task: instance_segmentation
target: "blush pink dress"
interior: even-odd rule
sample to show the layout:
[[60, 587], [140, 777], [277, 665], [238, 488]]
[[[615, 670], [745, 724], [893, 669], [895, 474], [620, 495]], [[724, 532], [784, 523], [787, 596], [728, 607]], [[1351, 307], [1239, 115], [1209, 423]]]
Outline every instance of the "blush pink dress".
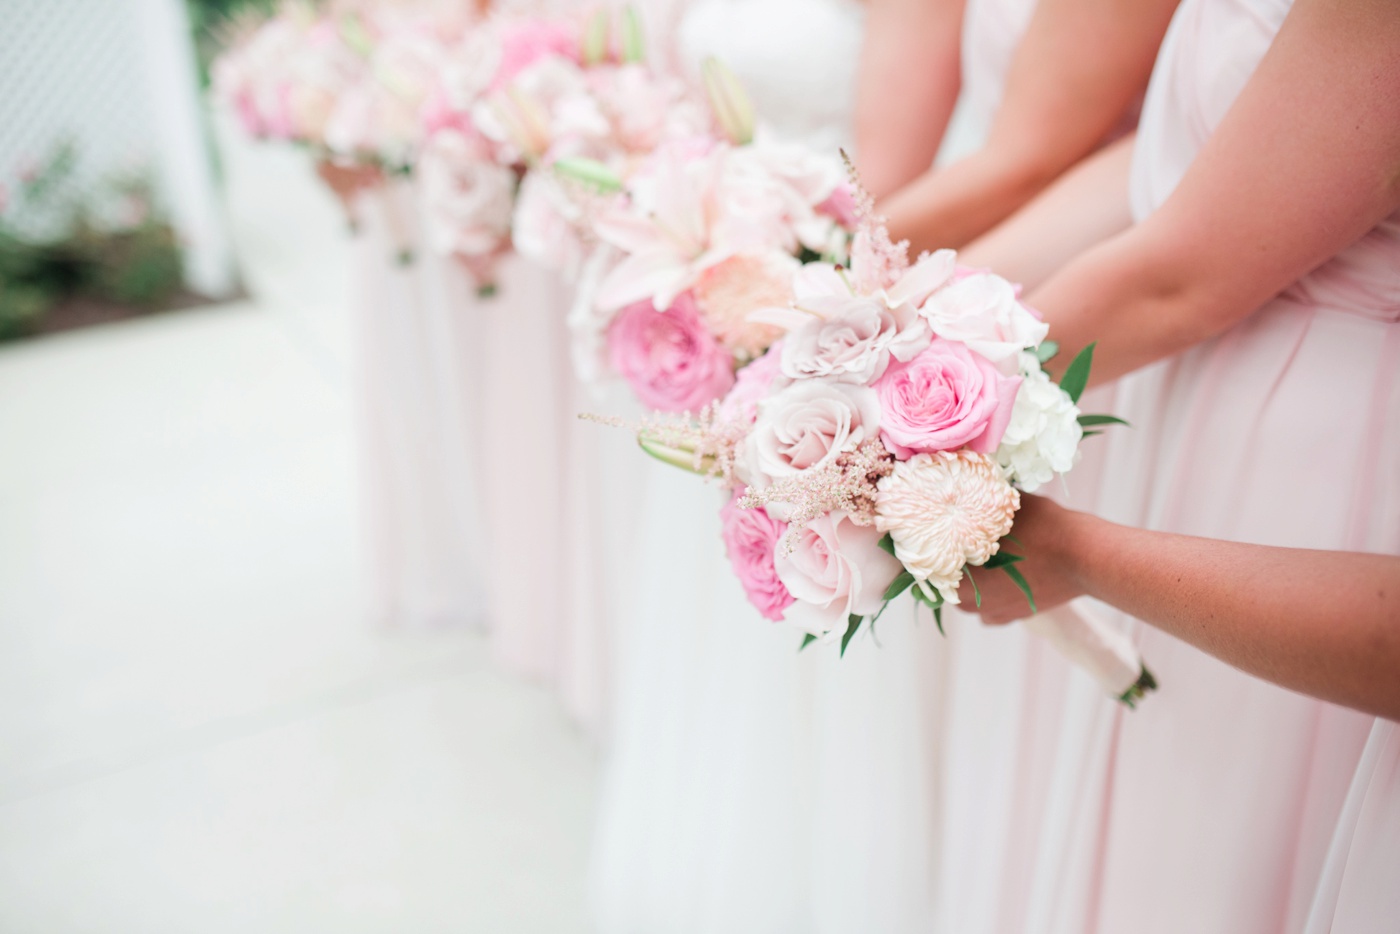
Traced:
[[571, 716], [593, 731], [604, 718], [610, 652], [608, 626], [611, 605], [624, 593], [614, 572], [618, 554], [629, 550], [614, 534], [629, 503], [617, 494], [615, 477], [626, 478], [640, 459], [629, 449], [627, 464], [612, 473], [602, 458], [614, 447], [630, 448], [623, 439], [606, 436], [604, 428], [579, 422], [577, 413], [598, 408], [572, 374], [565, 321], [572, 294], [561, 275], [515, 255], [502, 262], [495, 298], [467, 302], [461, 312], [475, 317], [471, 334], [479, 346], [473, 395], [479, 407], [478, 474], [480, 478], [492, 640], [495, 657], [505, 668], [552, 685]]
[[472, 367], [463, 329], [473, 310], [453, 303], [444, 292], [452, 276], [446, 261], [425, 249], [412, 185], [403, 179], [391, 179], [356, 199], [361, 232], [354, 247], [355, 296], [353, 309], [354, 383], [362, 528], [367, 560], [368, 597], [372, 619], [389, 626], [420, 628], [481, 622], [485, 607], [479, 514], [474, 475], [475, 415], [471, 398], [459, 382]]
[[1363, 934], [1394, 929], [1400, 919], [1400, 827], [1400, 724], [1377, 718], [1357, 770], [1338, 826], [1334, 835], [1306, 929], [1306, 934]]
[[[1162, 686], [1136, 713], [1107, 705], [1086, 685], [1070, 683], [1034, 841], [1008, 862], [1008, 901], [1024, 901], [1025, 923], [996, 929], [1073, 934], [1088, 932], [1298, 932], [1314, 907], [1334, 837], [1373, 718], [1295, 694], [1240, 672], [1170, 636], [1100, 606], [1128, 626]], [[1112, 435], [1098, 507], [1105, 518], [1140, 527], [1260, 544], [1400, 553], [1400, 218], [1392, 217], [1224, 335], [1118, 381], [1118, 411], [1136, 427]], [[1184, 0], [1164, 41], [1143, 111], [1131, 183], [1134, 214], [1142, 219], [1168, 198], [1265, 53], [1289, 9], [1289, 0]], [[1370, 892], [1377, 879], [1367, 860], [1385, 849], [1358, 816], [1354, 868], [1343, 854], [1332, 861], [1341, 877]], [[1383, 811], [1363, 791], [1356, 815]], [[1395, 785], [1380, 762], [1377, 783]]]

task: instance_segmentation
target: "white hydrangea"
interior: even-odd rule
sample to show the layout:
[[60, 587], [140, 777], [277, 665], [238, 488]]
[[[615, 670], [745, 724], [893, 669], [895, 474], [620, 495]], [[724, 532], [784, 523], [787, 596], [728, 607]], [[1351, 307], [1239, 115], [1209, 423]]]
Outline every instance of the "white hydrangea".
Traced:
[[996, 453], [996, 460], [1007, 471], [1009, 480], [1027, 492], [1033, 492], [1052, 479], [1055, 474], [1067, 472], [1077, 463], [1083, 431], [1077, 420], [1080, 413], [1074, 402], [1042, 369], [1034, 354], [1021, 353], [1019, 367], [1023, 380], [1016, 397], [1010, 422]]

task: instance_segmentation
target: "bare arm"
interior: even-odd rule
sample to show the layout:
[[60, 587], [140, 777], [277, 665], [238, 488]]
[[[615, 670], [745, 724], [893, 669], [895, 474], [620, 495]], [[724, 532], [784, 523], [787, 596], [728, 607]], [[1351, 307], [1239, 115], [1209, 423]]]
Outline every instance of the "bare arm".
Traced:
[[[1132, 529], [1065, 509], [1040, 497], [1026, 496], [1013, 531], [1028, 557], [1021, 565], [1042, 610], [1084, 593], [1096, 597], [1245, 671], [1288, 688], [1400, 721], [1400, 557], [1258, 546]], [[1006, 622], [1026, 615], [1026, 598], [999, 573], [975, 571], [983, 598], [981, 612], [988, 623]]]
[[1101, 144], [1146, 86], [1157, 50], [1178, 0], [1040, 0], [1010, 68], [1002, 101], [983, 149], [950, 166], [924, 175], [882, 203], [893, 236], [909, 239], [916, 249], [961, 247], [999, 223]]
[[1016, 213], [960, 251], [959, 260], [967, 266], [991, 269], [1028, 289], [1034, 289], [1078, 255], [1132, 226], [1128, 194], [1130, 164], [1135, 134], [1129, 135], [1083, 160]]
[[1222, 333], [1298, 279], [1355, 241], [1400, 206], [1400, 19], [1391, 0], [1298, 0], [1262, 62], [1176, 189], [1159, 210], [1137, 226], [1084, 255], [1028, 297], [1051, 324], [1051, 336], [1071, 353], [1096, 340], [1095, 381], [1109, 380]]
[[931, 167], [958, 96], [960, 85], [960, 42], [964, 0], [869, 0], [857, 88], [856, 126], [857, 160], [864, 185], [877, 199], [902, 186]]

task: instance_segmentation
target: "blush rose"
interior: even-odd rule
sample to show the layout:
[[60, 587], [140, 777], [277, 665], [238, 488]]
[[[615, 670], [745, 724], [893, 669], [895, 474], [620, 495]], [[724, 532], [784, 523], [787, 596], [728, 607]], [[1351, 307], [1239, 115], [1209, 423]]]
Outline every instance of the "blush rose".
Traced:
[[900, 562], [878, 545], [884, 534], [873, 526], [857, 526], [844, 512], [836, 511], [816, 518], [800, 531], [791, 553], [780, 547], [775, 552], [775, 568], [779, 579], [796, 601], [785, 613], [785, 620], [814, 635], [843, 632], [851, 615], [865, 616], [878, 611], [883, 603], [884, 592], [901, 570]]

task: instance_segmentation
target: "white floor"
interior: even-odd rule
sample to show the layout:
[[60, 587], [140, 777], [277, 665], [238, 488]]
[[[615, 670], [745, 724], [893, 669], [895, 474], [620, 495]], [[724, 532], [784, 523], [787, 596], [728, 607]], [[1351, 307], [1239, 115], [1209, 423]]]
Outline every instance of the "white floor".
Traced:
[[494, 672], [476, 633], [385, 634], [359, 619], [356, 552], [339, 221], [291, 153], [236, 150], [226, 156], [235, 226], [260, 301], [100, 328], [0, 350], [0, 930], [9, 934], [84, 932], [584, 932], [584, 875], [595, 778], [594, 753], [544, 691]]

